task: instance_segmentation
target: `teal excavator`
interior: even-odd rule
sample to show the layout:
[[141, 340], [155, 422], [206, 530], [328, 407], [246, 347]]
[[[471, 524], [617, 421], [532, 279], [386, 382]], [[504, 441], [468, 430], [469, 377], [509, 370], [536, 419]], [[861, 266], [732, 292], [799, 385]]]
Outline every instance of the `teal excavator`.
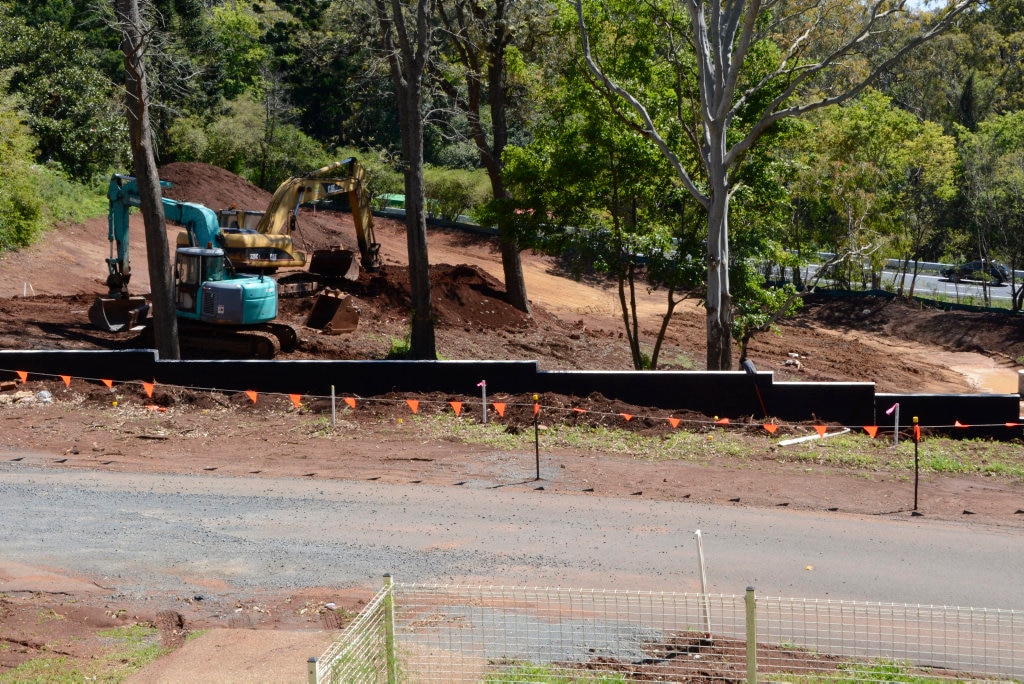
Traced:
[[[191, 237], [190, 246], [176, 248], [174, 267], [174, 298], [182, 351], [256, 358], [271, 358], [279, 351], [292, 351], [298, 342], [295, 330], [287, 325], [271, 322], [278, 316], [278, 284], [266, 275], [236, 273], [221, 247], [216, 246], [215, 238], [220, 231], [216, 213], [206, 206], [162, 198], [163, 208], [167, 221], [184, 227]], [[107, 296], [98, 298], [88, 312], [93, 325], [111, 332], [145, 329], [150, 306], [144, 297], [130, 295], [128, 289], [131, 273], [129, 254], [129, 208], [139, 206], [138, 188], [134, 177], [115, 174], [109, 184], [108, 238], [111, 243], [111, 255], [108, 259]], [[170, 187], [169, 183], [161, 181], [161, 186]]]

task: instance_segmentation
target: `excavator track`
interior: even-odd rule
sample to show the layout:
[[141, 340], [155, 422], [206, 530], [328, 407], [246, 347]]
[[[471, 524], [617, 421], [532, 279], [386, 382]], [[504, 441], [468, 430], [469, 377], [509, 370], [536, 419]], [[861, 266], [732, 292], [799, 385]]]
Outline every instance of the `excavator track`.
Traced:
[[254, 326], [232, 326], [210, 325], [179, 321], [179, 342], [183, 351], [206, 356], [258, 359], [272, 359], [282, 352], [288, 353], [296, 348], [298, 339], [295, 330], [288, 325], [271, 323]]

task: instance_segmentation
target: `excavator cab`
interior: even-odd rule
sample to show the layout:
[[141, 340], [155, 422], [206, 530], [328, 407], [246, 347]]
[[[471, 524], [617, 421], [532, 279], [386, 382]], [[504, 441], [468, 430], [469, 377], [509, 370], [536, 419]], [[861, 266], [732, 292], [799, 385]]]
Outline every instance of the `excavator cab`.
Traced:
[[175, 274], [175, 297], [176, 309], [179, 317], [210, 323], [237, 325], [252, 325], [270, 321], [277, 317], [277, 285], [273, 279], [260, 275], [236, 274], [223, 249], [213, 248], [184, 247], [176, 249]]

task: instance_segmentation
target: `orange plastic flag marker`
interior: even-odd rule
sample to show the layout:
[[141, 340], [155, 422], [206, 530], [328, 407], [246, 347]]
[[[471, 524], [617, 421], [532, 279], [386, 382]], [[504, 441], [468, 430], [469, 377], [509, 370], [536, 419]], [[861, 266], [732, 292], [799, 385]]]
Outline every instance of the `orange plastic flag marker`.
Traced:
[[869, 426], [863, 426], [863, 428], [871, 438], [875, 438], [878, 430], [878, 425], [871, 425]]
[[454, 411], [456, 416], [460, 416], [463, 404], [463, 402], [457, 401], [451, 401], [449, 402], [452, 407]]
[[723, 425], [728, 425], [730, 421], [729, 418], [722, 418], [717, 420], [716, 419], [716, 424]]
[[680, 422], [680, 419], [672, 417], [667, 418], [667, 419], [670, 424], [673, 428], [677, 428]]
[[920, 426], [916, 424], [914, 426], [914, 434], [915, 442], [920, 442], [921, 438]]
[[572, 411], [577, 412], [582, 414], [587, 412], [585, 409], [581, 408], [573, 408]]
[[533, 407], [533, 413], [536, 417], [539, 414], [540, 410], [540, 405], [539, 403], [535, 403]]
[[820, 437], [824, 437], [828, 426], [822, 425], [814, 425], [814, 427]]
[[25, 371], [16, 371], [16, 373], [20, 379], [23, 383], [27, 382], [28, 373]]
[[352, 409], [354, 410], [356, 407], [356, 399], [352, 397], [345, 397], [344, 400], [347, 405]]
[[66, 386], [66, 387], [70, 387], [71, 380], [71, 376], [69, 375], [60, 375], [59, 377], [63, 380]]
[[414, 414], [418, 413], [419, 401], [414, 399], [407, 399], [406, 402]]
[[142, 382], [143, 387], [148, 397], [152, 398], [155, 383]]
[[106, 379], [101, 379], [101, 381], [108, 389], [112, 388], [113, 382], [112, 380]]
[[968, 424], [962, 424], [959, 420], [955, 420], [954, 425], [954, 427], [959, 428], [967, 428], [971, 426]]
[[248, 390], [244, 392], [250, 399], [254, 404], [257, 402], [258, 394], [256, 391]]
[[623, 413], [618, 414], [621, 416], [628, 422], [632, 419], [633, 415], [631, 414]]
[[300, 408], [302, 395], [298, 394], [288, 394], [289, 397], [293, 404], [296, 409]]
[[492, 404], [500, 417], [503, 417], [506, 406], [506, 403], [498, 402], [493, 402]]
[[766, 423], [762, 427], [769, 433], [774, 435], [778, 428], [778, 425], [774, 424]]

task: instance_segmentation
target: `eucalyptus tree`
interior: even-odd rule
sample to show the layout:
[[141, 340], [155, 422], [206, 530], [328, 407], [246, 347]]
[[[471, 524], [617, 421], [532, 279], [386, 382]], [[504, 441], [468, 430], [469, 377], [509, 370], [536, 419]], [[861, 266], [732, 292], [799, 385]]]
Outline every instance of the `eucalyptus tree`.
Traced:
[[1005, 115], [992, 117], [980, 123], [976, 132], [961, 130], [960, 140], [962, 171], [961, 191], [974, 227], [974, 250], [983, 259], [993, 258], [997, 255], [1006, 260], [1011, 268], [1011, 284], [1014, 289], [1013, 305], [1015, 311], [1020, 310], [1024, 299], [1024, 287], [1018, 287], [1015, 271], [1024, 264], [1024, 112], [1015, 112]]
[[[524, 106], [528, 101], [522, 82], [524, 75], [524, 54], [542, 32], [542, 8], [537, 0], [494, 0], [488, 4], [473, 0], [439, 0], [439, 14], [448, 35], [443, 54], [449, 58], [443, 62], [438, 82], [466, 116], [470, 135], [489, 178], [493, 201], [503, 202], [509, 199], [502, 176], [502, 155], [509, 139], [509, 111], [517, 105]], [[520, 256], [521, 245], [506, 217], [498, 212], [497, 223], [506, 292], [510, 304], [525, 312], [530, 311]], [[512, 98], [513, 91], [518, 91], [518, 98]]]
[[[573, 0], [584, 59], [602, 91], [621, 102], [635, 126], [659, 148], [695, 201], [707, 210], [707, 291], [706, 306], [707, 368], [725, 370], [732, 367], [733, 302], [729, 276], [730, 248], [729, 206], [737, 187], [736, 169], [762, 137], [785, 119], [849, 101], [911, 50], [943, 33], [975, 0], [954, 0], [941, 11], [909, 14], [906, 0], [869, 0], [863, 4], [846, 0], [810, 0], [798, 3], [787, 0], [659, 0], [649, 3], [602, 4]], [[637, 25], [639, 15], [651, 14], [662, 38], [651, 56], [677, 67], [678, 79], [669, 106], [634, 95], [635, 85], [607, 68], [600, 53], [592, 52], [589, 25], [596, 22], [623, 27], [623, 34]], [[751, 72], [750, 57], [768, 45], [777, 49], [775, 64], [764, 73]], [[698, 163], [687, 167], [680, 152], [685, 144]]]
[[[699, 247], [703, 233], [698, 211], [683, 212], [671, 168], [657, 151], [619, 123], [610, 106], [588, 83], [585, 70], [569, 63], [559, 80], [549, 84], [537, 105], [546, 114], [536, 119], [530, 144], [507, 147], [504, 156], [504, 178], [513, 198], [505, 205], [504, 221], [535, 248], [557, 256], [571, 273], [578, 277], [592, 270], [609, 275], [615, 282], [622, 329], [629, 345], [633, 367], [639, 370], [658, 368], [661, 346], [676, 306], [699, 284], [699, 264], [688, 257]], [[638, 314], [637, 289], [660, 289], [665, 295], [665, 309], [656, 332]], [[645, 340], [654, 337], [653, 346], [645, 348]]]
[[[815, 134], [789, 140], [789, 152], [797, 169], [790, 191], [803, 206], [820, 205], [816, 215], [829, 218], [812, 227], [817, 244], [834, 253], [848, 255], [836, 264], [832, 276], [846, 287], [860, 279], [865, 286], [870, 275], [872, 287], [880, 286], [880, 273], [886, 257], [899, 253], [905, 265], [919, 256], [938, 219], [938, 206], [953, 197], [954, 139], [944, 135], [937, 123], [919, 121], [913, 114], [892, 106], [889, 98], [871, 88], [855, 100], [838, 107], [816, 111], [806, 118]], [[863, 270], [865, 259], [871, 267], [867, 273]]]
[[144, 221], [148, 263], [154, 311], [154, 333], [158, 351], [162, 359], [179, 359], [180, 355], [169, 248], [158, 173], [152, 146], [153, 138], [149, 114], [151, 103], [146, 71], [146, 54], [149, 31], [144, 24], [137, 0], [114, 0], [116, 24], [120, 33], [120, 46], [124, 56], [125, 80], [125, 103], [134, 167], [140, 198], [140, 207]]
[[424, 181], [424, 118], [423, 111], [425, 74], [436, 49], [437, 33], [436, 0], [373, 0], [380, 27], [380, 36], [384, 57], [390, 71], [401, 128], [401, 162], [404, 174], [407, 245], [412, 306], [409, 356], [418, 359], [436, 359], [436, 353], [427, 244]]

